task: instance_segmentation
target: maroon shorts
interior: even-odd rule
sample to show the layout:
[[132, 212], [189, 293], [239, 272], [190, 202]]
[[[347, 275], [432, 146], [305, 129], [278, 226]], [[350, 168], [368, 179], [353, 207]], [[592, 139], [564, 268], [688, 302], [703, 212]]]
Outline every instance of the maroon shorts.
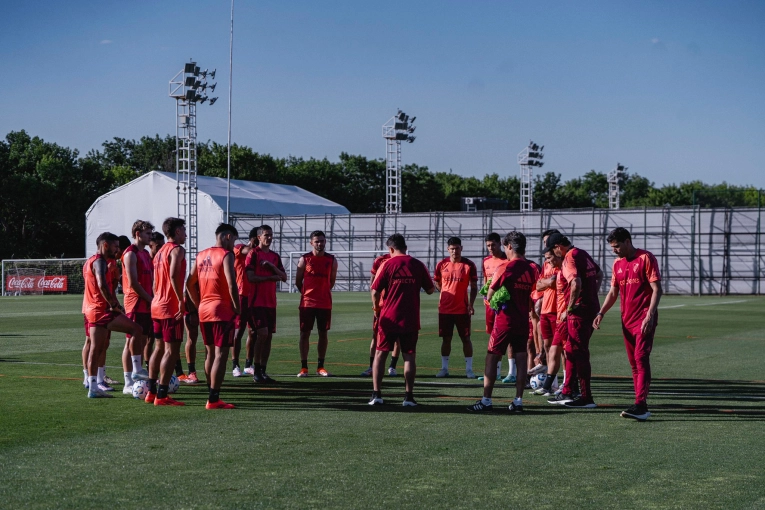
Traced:
[[313, 329], [315, 323], [318, 331], [328, 331], [331, 326], [331, 309], [324, 309], [307, 307], [305, 308], [299, 308], [299, 312], [300, 332], [311, 332]]
[[[84, 325], [85, 333], [86, 337], [90, 338], [90, 328], [91, 324], [90, 324], [85, 316], [84, 317]], [[109, 338], [110, 340], [111, 332], [109, 330], [107, 338]], [[105, 323], [108, 324], [108, 323], [109, 322]]]
[[470, 337], [471, 329], [471, 318], [468, 313], [462, 314], [446, 314], [438, 313], [438, 319], [439, 337], [452, 337], [456, 325], [457, 333], [462, 340]]
[[268, 329], [268, 332], [272, 334], [276, 332], [276, 308], [260, 307], [251, 307], [249, 311], [249, 319], [252, 329], [256, 330], [263, 329]]
[[227, 321], [203, 322], [200, 323], [204, 345], [208, 346], [213, 345], [216, 347], [229, 347], [233, 346], [234, 340], [234, 334], [236, 330], [234, 319]]
[[557, 313], [547, 313], [545, 314], [541, 314], [540, 319], [540, 326], [542, 338], [546, 340], [550, 340], [553, 339], [555, 333], [557, 317]]
[[569, 342], [571, 342], [573, 350], [578, 351], [580, 350], [588, 352], [589, 346], [589, 342], [594, 330], [593, 325], [593, 318], [589, 317], [583, 317], [575, 315], [568, 315], [566, 320], [568, 333]]
[[400, 343], [401, 351], [406, 354], [412, 354], [416, 352], [416, 346], [418, 338], [418, 331], [402, 333], [386, 332], [381, 327], [378, 330], [376, 350], [386, 352], [392, 351], [397, 341]]
[[165, 343], [176, 342], [181, 342], [183, 338], [183, 333], [184, 325], [183, 321], [172, 318], [166, 319], [153, 319], [153, 330], [155, 339], [162, 339]]
[[[126, 314], [127, 317], [134, 322], [140, 325], [142, 329], [142, 333], [147, 336], [151, 333], [153, 325], [152, 321], [151, 314], [147, 312], [131, 312]], [[127, 339], [132, 335], [126, 334]]]
[[489, 339], [488, 352], [495, 355], [504, 356], [507, 351], [508, 346], [512, 347], [514, 356], [516, 354], [527, 352], [527, 348], [528, 334], [521, 334], [507, 329], [495, 327]]
[[568, 339], [568, 327], [566, 321], [556, 322], [555, 330], [554, 332], [551, 345], [554, 346], [561, 346], [565, 347], [565, 345]]
[[235, 327], [237, 330], [242, 329], [245, 325], [249, 325], [252, 330], [253, 325], [250, 322], [250, 315], [251, 317], [250, 309], [248, 305], [248, 296], [244, 295], [240, 295], [240, 309], [241, 311], [240, 315], [236, 316], [234, 320], [235, 322]]
[[491, 335], [493, 328], [496, 315], [496, 312], [492, 309], [489, 306], [485, 305], [485, 313], [486, 333]]

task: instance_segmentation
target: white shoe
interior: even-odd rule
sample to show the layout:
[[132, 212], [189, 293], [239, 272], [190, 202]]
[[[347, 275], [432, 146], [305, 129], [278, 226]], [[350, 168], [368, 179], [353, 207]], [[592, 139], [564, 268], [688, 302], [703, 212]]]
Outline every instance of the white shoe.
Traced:
[[132, 395], [133, 386], [131, 385], [127, 385], [125, 386], [124, 387], [122, 393], [128, 395]]
[[98, 384], [98, 389], [101, 391], [105, 392], [109, 392], [114, 391], [114, 388], [107, 384], [108, 383], [103, 382]]
[[98, 389], [94, 391], [90, 390], [88, 392], [88, 398], [113, 398], [113, 395], [99, 389]]
[[393, 377], [397, 376], [397, 372], [395, 368], [391, 367], [389, 367], [388, 370], [388, 375], [392, 377]]
[[247, 366], [244, 370], [244, 374], [246, 375], [250, 375], [250, 376], [254, 375], [254, 367], [252, 366], [248, 367]]
[[373, 406], [383, 405], [384, 401], [382, 397], [376, 396], [372, 396], [370, 400], [368, 401], [368, 405]]
[[475, 379], [476, 376], [472, 370], [466, 370], [466, 378], [471, 379]]
[[232, 373], [233, 377], [240, 377], [242, 376], [242, 372], [239, 366], [235, 366], [233, 369]]
[[444, 378], [449, 376], [449, 374], [448, 369], [444, 368], [443, 368], [439, 370], [436, 375], [437, 378]]
[[137, 372], [132, 372], [131, 374], [131, 378], [134, 382], [139, 380], [148, 381], [149, 379], [149, 375], [147, 370], [142, 368]]
[[546, 373], [547, 369], [547, 366], [539, 364], [537, 364], [537, 365], [528, 371], [528, 375], [532, 376], [544, 372]]

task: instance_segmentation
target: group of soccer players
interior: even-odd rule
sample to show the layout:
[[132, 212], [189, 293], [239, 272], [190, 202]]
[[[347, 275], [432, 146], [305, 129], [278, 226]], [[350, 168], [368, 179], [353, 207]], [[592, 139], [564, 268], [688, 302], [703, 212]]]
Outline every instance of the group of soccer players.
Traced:
[[[97, 251], [84, 265], [85, 292], [83, 303], [86, 337], [83, 353], [84, 382], [90, 398], [110, 397], [112, 380], [105, 376], [105, 354], [113, 331], [127, 334], [123, 351], [124, 393], [132, 394], [132, 385], [139, 380], [148, 385], [147, 404], [177, 406], [185, 405], [169, 396], [173, 370], [185, 384], [196, 384], [196, 341], [200, 328], [205, 348], [204, 369], [209, 392], [206, 409], [233, 409], [219, 397], [231, 348], [234, 378], [250, 374], [256, 383], [274, 383], [266, 370], [276, 326], [276, 283], [288, 280], [279, 254], [272, 250], [273, 230], [265, 224], [250, 231], [247, 244], [237, 244], [237, 228], [222, 222], [215, 232], [215, 245], [198, 253], [186, 279], [185, 221], [167, 217], [162, 226], [163, 238], [148, 221], [136, 221], [132, 229], [133, 241], [107, 232], [97, 238]], [[503, 237], [493, 232], [485, 238], [487, 254], [482, 264], [486, 332], [490, 335], [483, 375], [483, 397], [468, 409], [473, 412], [491, 411], [494, 382], [500, 378], [502, 356], [508, 355], [509, 367], [503, 382], [515, 384], [515, 397], [508, 410], [521, 413], [529, 375], [546, 374], [543, 384], [533, 393], [550, 397], [548, 402], [581, 409], [596, 407], [591, 391], [589, 340], [604, 316], [621, 295], [622, 326], [635, 389], [635, 404], [623, 412], [621, 416], [645, 421], [650, 415], [646, 403], [650, 381], [650, 356], [661, 290], [658, 266], [652, 253], [634, 248], [628, 230], [618, 227], [606, 238], [616, 255], [610, 291], [601, 307], [598, 296], [604, 273], [591, 257], [556, 229], [543, 233], [543, 267], [526, 258], [526, 237], [516, 230]], [[387, 373], [394, 376], [399, 355], [404, 358], [405, 406], [417, 406], [413, 393], [416, 374], [416, 348], [420, 326], [420, 294], [440, 290], [438, 325], [443, 365], [435, 377], [448, 377], [452, 338], [456, 327], [466, 361], [466, 377], [474, 379], [471, 319], [479, 292], [477, 266], [462, 255], [462, 241], [455, 236], [447, 240], [449, 256], [438, 263], [432, 276], [424, 264], [408, 254], [404, 236], [394, 233], [387, 241], [388, 252], [373, 262], [370, 285], [373, 308], [373, 329], [369, 368], [362, 375], [374, 378], [370, 405], [384, 404], [381, 388], [388, 352], [394, 351]], [[318, 376], [331, 376], [324, 366], [331, 320], [332, 292], [337, 274], [337, 260], [325, 250], [327, 237], [319, 230], [310, 234], [311, 251], [300, 257], [294, 283], [301, 294], [299, 309], [301, 368], [297, 377], [308, 377], [309, 338], [315, 325], [318, 331]], [[179, 356], [185, 328], [187, 332], [186, 353], [189, 375], [183, 374]], [[121, 260], [124, 308], [115, 293], [120, 279], [117, 260]], [[562, 389], [554, 390], [563, 359], [565, 369]], [[239, 358], [245, 333], [245, 367], [240, 368]]]

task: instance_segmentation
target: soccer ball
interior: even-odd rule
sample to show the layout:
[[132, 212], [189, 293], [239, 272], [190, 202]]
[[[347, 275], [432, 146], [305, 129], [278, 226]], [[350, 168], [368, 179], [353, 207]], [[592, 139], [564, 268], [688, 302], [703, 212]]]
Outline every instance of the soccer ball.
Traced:
[[531, 377], [530, 384], [531, 388], [535, 390], [543, 387], [545, 381], [548, 375], [542, 373], [535, 375]]
[[134, 398], [144, 400], [149, 391], [149, 387], [146, 381], [140, 380], [142, 381], [137, 381], [133, 382], [132, 390], [132, 394]]
[[179, 381], [176, 375], [172, 375], [170, 380], [169, 383], [168, 393], [172, 394], [176, 392], [179, 388]]

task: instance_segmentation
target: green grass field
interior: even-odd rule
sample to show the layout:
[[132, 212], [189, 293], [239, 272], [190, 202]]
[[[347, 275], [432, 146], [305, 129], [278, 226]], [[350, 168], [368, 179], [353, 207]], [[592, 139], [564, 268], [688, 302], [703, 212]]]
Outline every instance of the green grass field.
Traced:
[[[418, 351], [418, 408], [402, 409], [403, 378], [386, 378], [384, 408], [367, 406], [372, 381], [357, 375], [367, 367], [371, 317], [368, 294], [336, 294], [327, 368], [337, 377], [298, 379], [297, 296], [280, 294], [279, 325], [268, 370], [280, 384], [255, 387], [250, 378], [226, 379], [221, 396], [239, 407], [232, 411], [205, 411], [206, 387], [182, 387], [175, 397], [187, 403], [185, 408], [156, 408], [118, 393], [114, 399], [87, 400], [81, 381], [80, 352], [83, 338], [79, 296], [0, 298], [0, 508], [362, 508], [366, 507], [449, 508], [765, 508], [765, 375], [765, 299], [751, 296], [708, 298], [664, 296], [652, 359], [654, 379], [649, 405], [654, 416], [644, 424], [620, 418], [618, 413], [632, 403], [632, 385], [615, 309], [591, 342], [596, 410], [576, 411], [547, 404], [544, 398], [526, 395], [523, 417], [503, 412], [474, 416], [464, 409], [481, 395], [480, 383], [464, 379], [464, 363], [458, 340], [451, 356], [451, 379], [434, 379], [440, 362], [435, 296], [423, 296], [422, 329]], [[110, 376], [121, 380], [122, 335], [115, 335], [107, 364]], [[475, 366], [480, 373], [487, 341], [480, 318], [474, 321]], [[512, 389], [500, 383], [495, 393], [495, 408], [511, 401]], [[312, 369], [317, 356], [312, 346]]]

